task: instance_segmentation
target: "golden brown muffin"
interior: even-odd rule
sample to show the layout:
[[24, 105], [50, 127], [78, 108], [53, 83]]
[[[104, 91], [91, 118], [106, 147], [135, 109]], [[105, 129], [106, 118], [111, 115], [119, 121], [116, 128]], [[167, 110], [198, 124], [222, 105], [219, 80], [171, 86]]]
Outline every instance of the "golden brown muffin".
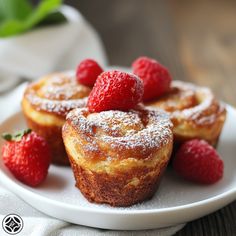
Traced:
[[121, 111], [105, 111], [98, 113], [90, 113], [87, 108], [75, 109], [68, 114], [67, 119], [62, 132], [64, 143], [69, 157], [76, 181], [76, 185], [87, 199], [92, 202], [109, 204], [113, 206], [129, 206], [143, 201], [152, 197], [156, 190], [161, 177], [168, 163], [172, 151], [173, 141], [172, 124], [167, 114], [163, 111], [156, 109], [152, 110], [143, 107], [139, 107], [135, 110], [131, 110], [127, 112]]
[[69, 161], [64, 146], [61, 133], [62, 125], [64, 124], [66, 116], [72, 109], [85, 106], [87, 102], [87, 97], [91, 90], [89, 87], [79, 84], [76, 79], [73, 73], [68, 72], [66, 73], [59, 73], [46, 76], [28, 86], [24, 94], [22, 102], [22, 107], [28, 126], [47, 140], [51, 148], [53, 156], [53, 164], [69, 165]]
[[219, 138], [226, 116], [226, 111], [224, 106], [220, 102], [216, 100], [212, 92], [207, 88], [194, 85], [193, 84], [180, 81], [173, 81], [172, 83], [170, 92], [164, 96], [154, 101], [145, 104], [145, 105], [155, 107], [161, 108], [168, 112], [174, 125], [174, 135], [175, 143], [179, 144], [183, 141], [196, 138], [203, 139], [215, 147]]

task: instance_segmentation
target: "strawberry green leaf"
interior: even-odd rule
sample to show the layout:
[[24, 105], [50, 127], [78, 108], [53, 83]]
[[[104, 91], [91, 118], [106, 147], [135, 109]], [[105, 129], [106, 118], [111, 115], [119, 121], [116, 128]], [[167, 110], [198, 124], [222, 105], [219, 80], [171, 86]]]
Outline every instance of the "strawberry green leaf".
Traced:
[[12, 139], [12, 135], [8, 133], [4, 133], [0, 136], [2, 136], [2, 138], [8, 141], [11, 141]]
[[30, 129], [25, 129], [27, 130], [23, 130], [18, 132], [13, 135], [8, 133], [4, 133], [2, 134], [2, 138], [8, 141], [20, 141], [24, 135], [31, 133], [32, 130]]

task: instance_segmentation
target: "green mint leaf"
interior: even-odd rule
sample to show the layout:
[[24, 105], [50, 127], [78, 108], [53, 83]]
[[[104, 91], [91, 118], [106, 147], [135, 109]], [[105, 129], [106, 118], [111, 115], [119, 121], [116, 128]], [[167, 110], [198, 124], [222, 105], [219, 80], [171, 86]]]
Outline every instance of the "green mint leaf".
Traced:
[[31, 3], [27, 0], [0, 0], [0, 19], [3, 20], [12, 19], [16, 19], [21, 20], [26, 18], [30, 15], [32, 11], [32, 7]]
[[56, 12], [53, 12], [46, 16], [39, 24], [40, 26], [47, 25], [51, 25], [53, 24], [65, 22], [67, 20], [65, 16], [60, 12], [58, 11], [54, 11]]
[[25, 29], [24, 25], [20, 22], [16, 20], [10, 20], [5, 22], [1, 24], [0, 25], [0, 37], [5, 37], [13, 35], [15, 35], [24, 31]]
[[25, 23], [27, 28], [31, 28], [31, 27], [36, 25], [38, 24], [49, 15], [49, 14], [58, 9], [62, 2], [61, 0], [42, 0], [35, 10], [33, 12], [26, 22]]
[[[12, 17], [7, 17], [2, 14], [2, 17], [1, 14], [1, 9], [0, 12], [0, 37], [6, 37], [22, 33], [31, 29], [35, 27], [41, 23], [45, 20], [45, 23], [42, 25], [53, 23], [60, 23], [66, 20], [65, 16], [63, 19], [62, 13], [58, 14], [59, 13], [57, 10], [60, 6], [62, 4], [62, 0], [41, 0], [41, 1], [37, 7], [30, 12], [25, 10], [23, 15], [26, 17], [20, 17], [19, 18], [20, 14], [18, 14], [18, 17], [13, 17], [14, 14], [7, 15]], [[25, 0], [9, 0], [12, 1], [27, 1]], [[5, 2], [7, 0], [0, 0], [1, 1]], [[5, 20], [1, 20], [1, 17], [5, 18], [3, 19]]]

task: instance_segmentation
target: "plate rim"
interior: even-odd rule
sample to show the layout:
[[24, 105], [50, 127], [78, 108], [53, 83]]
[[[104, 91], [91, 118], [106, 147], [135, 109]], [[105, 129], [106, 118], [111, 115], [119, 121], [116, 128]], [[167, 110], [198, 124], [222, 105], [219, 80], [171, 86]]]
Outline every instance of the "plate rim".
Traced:
[[[209, 204], [209, 203], [214, 204], [218, 202], [223, 199], [230, 199], [230, 202], [236, 200], [236, 187], [215, 196], [202, 200], [192, 203], [182, 205], [178, 206], [161, 208], [157, 209], [136, 209], [124, 210], [114, 208], [104, 209], [87, 207], [87, 206], [70, 205], [69, 203], [59, 202], [56, 200], [51, 199], [45, 196], [42, 196], [35, 192], [29, 189], [30, 187], [26, 186], [22, 183], [16, 179], [14, 180], [8, 177], [4, 170], [0, 169], [0, 182], [8, 189], [8, 183], [13, 187], [19, 191], [10, 190], [15, 193], [18, 197], [23, 198], [19, 193], [20, 192], [24, 194], [31, 195], [35, 199], [39, 199], [44, 202], [46, 202], [56, 207], [64, 207], [70, 210], [77, 210], [81, 212], [87, 212], [99, 214], [112, 215], [140, 215], [168, 213], [177, 213], [180, 211], [187, 210], [191, 208], [193, 210], [199, 207], [203, 207]], [[4, 124], [9, 122], [17, 117], [17, 116], [22, 115], [22, 111], [18, 111], [13, 114], [0, 123], [0, 128], [4, 127]], [[236, 116], [236, 109], [232, 106], [226, 103], [226, 109], [232, 111]], [[27, 203], [31, 205], [28, 201]]]

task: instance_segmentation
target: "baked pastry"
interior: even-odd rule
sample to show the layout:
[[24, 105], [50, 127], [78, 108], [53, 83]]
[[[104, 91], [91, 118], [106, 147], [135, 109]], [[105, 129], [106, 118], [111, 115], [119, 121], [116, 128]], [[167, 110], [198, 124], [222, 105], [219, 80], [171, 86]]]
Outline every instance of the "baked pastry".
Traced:
[[169, 113], [172, 121], [174, 125], [174, 138], [177, 145], [183, 141], [196, 138], [203, 139], [207, 141], [210, 145], [216, 146], [219, 137], [226, 117], [226, 111], [224, 105], [218, 101], [216, 99], [210, 89], [204, 87], [200, 87], [192, 84], [180, 81], [173, 81], [170, 90], [167, 94], [160, 98], [145, 104], [154, 107], [158, 107], [163, 109]]
[[62, 133], [65, 146], [69, 157], [76, 181], [76, 185], [87, 199], [92, 202], [109, 204], [113, 206], [129, 206], [152, 197], [156, 190], [161, 177], [168, 163], [172, 151], [173, 141], [172, 124], [167, 114], [163, 111], [155, 109], [153, 110], [139, 106], [135, 110], [123, 111], [113, 110], [96, 113], [89, 112], [88, 108], [75, 109], [68, 114], [66, 122], [63, 127]]
[[91, 90], [90, 88], [78, 83], [73, 73], [71, 72], [66, 72], [64, 73], [58, 73], [49, 75], [44, 77], [38, 81], [33, 83], [28, 86], [24, 94], [22, 102], [22, 107], [28, 126], [47, 140], [51, 148], [53, 156], [53, 163], [65, 165], [69, 164], [68, 158], [64, 146], [61, 134], [61, 128], [65, 121], [65, 118], [69, 111], [78, 107], [84, 107], [87, 101], [87, 97]]

